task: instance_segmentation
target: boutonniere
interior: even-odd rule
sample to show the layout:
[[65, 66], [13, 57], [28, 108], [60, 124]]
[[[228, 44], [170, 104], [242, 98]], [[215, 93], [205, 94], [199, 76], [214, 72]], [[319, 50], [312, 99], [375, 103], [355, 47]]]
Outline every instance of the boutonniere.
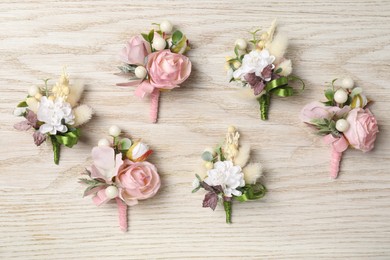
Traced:
[[160, 92], [171, 90], [180, 86], [189, 76], [191, 72], [191, 63], [188, 57], [183, 54], [190, 49], [189, 42], [184, 34], [178, 30], [174, 30], [172, 25], [169, 21], [165, 21], [160, 24], [156, 24], [157, 28], [152, 30], [146, 34], [142, 33], [131, 38], [126, 44], [121, 53], [121, 60], [126, 64], [118, 68], [122, 71], [120, 74], [129, 77], [131, 81], [127, 83], [119, 83], [118, 86], [136, 86], [135, 95], [142, 98], [150, 94], [151, 100], [151, 106], [150, 117], [152, 122], [156, 124], [158, 116], [158, 107]]
[[15, 129], [23, 131], [34, 129], [33, 135], [34, 143], [39, 146], [48, 139], [51, 141], [54, 154], [54, 160], [55, 164], [59, 164], [60, 152], [60, 146], [64, 145], [70, 148], [77, 144], [80, 134], [80, 126], [90, 120], [93, 114], [92, 110], [89, 106], [82, 104], [78, 104], [84, 90], [83, 84], [70, 84], [68, 76], [64, 70], [58, 81], [54, 84], [49, 84], [49, 79], [46, 79], [42, 85], [32, 86], [29, 88], [27, 97], [23, 101], [19, 103], [13, 113], [26, 119], [14, 125]]
[[379, 132], [377, 122], [375, 117], [367, 107], [370, 102], [365, 95], [362, 88], [358, 87], [354, 87], [354, 83], [352, 79], [348, 77], [340, 80], [336, 79], [332, 81], [331, 85], [325, 92], [326, 102], [313, 102], [306, 105], [301, 112], [301, 120], [318, 130], [317, 134], [323, 136], [324, 142], [331, 145], [332, 149], [331, 169], [330, 178], [337, 178], [339, 170], [342, 153], [350, 146], [363, 152], [367, 152], [373, 149], [377, 133]]
[[92, 158], [93, 162], [91, 166], [87, 168], [86, 173], [89, 177], [80, 179], [80, 182], [88, 185], [83, 196], [93, 195], [92, 201], [95, 205], [99, 206], [112, 201], [116, 202], [119, 214], [119, 224], [122, 231], [127, 231], [127, 207], [137, 205], [140, 200], [144, 200], [152, 197], [156, 194], [160, 187], [160, 177], [155, 166], [151, 163], [147, 161], [152, 152], [148, 145], [139, 140], [131, 139], [126, 137], [120, 138], [121, 131], [118, 126], [113, 126], [109, 129], [109, 133], [113, 140], [103, 139], [99, 140], [98, 145], [92, 149]]
[[239, 140], [240, 134], [232, 125], [228, 130], [224, 142], [213, 149], [211, 148], [206, 149], [201, 156], [203, 160], [204, 168], [203, 172], [196, 173], [196, 178], [193, 183], [193, 193], [202, 188], [207, 192], [203, 201], [203, 207], [209, 207], [214, 211], [219, 201], [223, 204], [226, 215], [226, 223], [231, 223], [232, 205], [233, 200], [243, 202], [260, 199], [266, 194], [266, 187], [260, 183], [259, 179], [262, 175], [262, 167], [260, 163], [249, 163], [250, 153], [250, 144], [239, 145]]
[[260, 107], [260, 115], [262, 120], [267, 120], [269, 108], [272, 96], [286, 97], [291, 96], [297, 93], [289, 84], [295, 80], [299, 80], [302, 85], [302, 91], [304, 88], [304, 82], [296, 76], [292, 76], [292, 64], [291, 60], [284, 57], [288, 44], [288, 39], [284, 36], [280, 34], [275, 35], [276, 25], [275, 20], [269, 30], [265, 32], [261, 32], [261, 30], [256, 30], [252, 32], [252, 39], [248, 41], [244, 39], [237, 39], [235, 43], [234, 52], [234, 57], [230, 56], [226, 57], [226, 68], [228, 72], [228, 78], [230, 82], [234, 81], [239, 83], [244, 87], [248, 86], [253, 89], [254, 97], [258, 100]]

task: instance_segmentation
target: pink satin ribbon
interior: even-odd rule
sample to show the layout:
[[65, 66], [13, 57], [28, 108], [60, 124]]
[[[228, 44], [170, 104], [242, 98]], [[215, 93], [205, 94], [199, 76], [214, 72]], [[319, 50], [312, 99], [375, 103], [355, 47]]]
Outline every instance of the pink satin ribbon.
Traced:
[[127, 222], [128, 224], [127, 215], [127, 206], [121, 199], [117, 197], [116, 200], [117, 205], [118, 209], [119, 217], [119, 221], [120, 229], [124, 232], [126, 232], [128, 228]]
[[137, 87], [134, 94], [139, 97], [143, 98], [147, 95], [151, 95], [151, 105], [150, 116], [152, 123], [156, 123], [157, 121], [158, 115], [159, 99], [160, 93], [160, 89], [155, 87], [146, 80], [142, 81], [140, 80], [136, 80], [138, 81], [134, 81], [127, 83], [120, 83], [116, 85], [121, 86], [137, 86]]
[[342, 157], [342, 153], [347, 149], [349, 144], [343, 135], [340, 137], [335, 137], [331, 134], [327, 134], [323, 139], [326, 144], [330, 144], [332, 148], [332, 154], [330, 168], [330, 177], [334, 179], [337, 178], [339, 172], [340, 166], [340, 162]]
[[[126, 232], [128, 228], [127, 211], [127, 205], [118, 197], [116, 198], [115, 198], [117, 205], [119, 216], [119, 223], [120, 229], [124, 232]], [[111, 200], [106, 196], [105, 191], [105, 189], [103, 189], [98, 192], [97, 193], [92, 199], [95, 205], [99, 206], [106, 203]]]

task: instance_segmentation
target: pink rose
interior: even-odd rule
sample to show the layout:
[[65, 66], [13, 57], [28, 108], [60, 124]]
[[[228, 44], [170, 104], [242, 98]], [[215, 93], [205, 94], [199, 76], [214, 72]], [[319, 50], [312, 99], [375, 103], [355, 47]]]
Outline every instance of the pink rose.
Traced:
[[120, 197], [128, 206], [136, 205], [140, 199], [141, 200], [149, 198], [155, 195], [160, 187], [160, 178], [154, 165], [146, 161], [142, 162], [133, 162], [129, 160], [125, 160], [119, 169], [116, 179], [116, 182], [119, 188], [120, 193]]
[[379, 132], [377, 122], [374, 116], [369, 109], [355, 108], [349, 112], [348, 116], [346, 119], [350, 125], [347, 131], [343, 133], [347, 139], [351, 146], [364, 152], [371, 151], [374, 147], [374, 143], [376, 138], [376, 134]]
[[145, 57], [149, 55], [150, 52], [151, 54], [151, 47], [149, 43], [145, 41], [141, 35], [138, 35], [133, 37], [127, 42], [120, 55], [122, 61], [128, 64], [143, 65], [144, 65], [145, 61]]
[[172, 89], [176, 87], [183, 82], [188, 78], [191, 72], [191, 63], [189, 59], [185, 56], [177, 53], [173, 53], [169, 50], [163, 50], [161, 51], [152, 53], [148, 57], [148, 61], [146, 67], [148, 71], [150, 80], [150, 84], [156, 88], [167, 89]]

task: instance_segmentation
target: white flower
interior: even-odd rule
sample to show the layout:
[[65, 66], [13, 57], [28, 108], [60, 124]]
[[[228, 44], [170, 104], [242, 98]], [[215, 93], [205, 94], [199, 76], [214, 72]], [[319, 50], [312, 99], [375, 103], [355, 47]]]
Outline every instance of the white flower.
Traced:
[[195, 189], [199, 187], [200, 185], [200, 181], [196, 178], [195, 178], [192, 183], [192, 188]]
[[239, 78], [243, 79], [244, 76], [249, 73], [255, 73], [255, 75], [261, 77], [261, 73], [265, 67], [266, 67], [271, 64], [275, 61], [275, 57], [271, 55], [270, 54], [267, 49], [263, 49], [262, 51], [253, 50], [248, 54], [245, 55], [242, 62], [242, 66], [236, 70], [233, 74], [234, 78]]
[[26, 114], [27, 107], [16, 107], [14, 110], [13, 114], [16, 116], [22, 116], [25, 112]]
[[127, 156], [130, 160], [135, 161], [141, 161], [145, 159], [146, 157], [144, 156], [148, 156], [150, 154], [151, 150], [150, 150], [148, 145], [144, 143], [140, 142], [137, 142], [133, 144], [127, 152]]
[[73, 116], [71, 105], [63, 100], [63, 98], [57, 98], [53, 101], [45, 96], [41, 98], [37, 114], [38, 121], [44, 122], [44, 124], [40, 126], [39, 131], [43, 134], [50, 133], [48, 134], [55, 135], [58, 131], [63, 133], [67, 132], [68, 128], [65, 124], [69, 124], [70, 125], [74, 124], [74, 114]]
[[234, 166], [231, 161], [219, 161], [214, 164], [214, 169], [209, 170], [207, 174], [209, 176], [203, 181], [211, 186], [221, 185], [223, 189], [225, 196], [230, 197], [233, 195], [239, 196], [243, 193], [236, 188], [245, 186], [244, 175], [240, 166]]

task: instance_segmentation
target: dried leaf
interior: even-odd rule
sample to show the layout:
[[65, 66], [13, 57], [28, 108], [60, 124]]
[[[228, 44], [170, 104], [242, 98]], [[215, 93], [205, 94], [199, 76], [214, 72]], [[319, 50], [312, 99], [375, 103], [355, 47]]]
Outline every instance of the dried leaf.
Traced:
[[46, 135], [43, 134], [39, 131], [35, 131], [33, 135], [35, 145], [40, 146], [46, 139]]
[[23, 120], [25, 121], [22, 121], [18, 123], [14, 124], [14, 128], [17, 130], [22, 131], [26, 131], [30, 129], [31, 127], [31, 126], [27, 120]]
[[204, 199], [203, 202], [203, 207], [209, 207], [213, 210], [215, 210], [216, 207], [218, 202], [218, 196], [217, 194], [213, 192], [210, 192], [206, 194]]

